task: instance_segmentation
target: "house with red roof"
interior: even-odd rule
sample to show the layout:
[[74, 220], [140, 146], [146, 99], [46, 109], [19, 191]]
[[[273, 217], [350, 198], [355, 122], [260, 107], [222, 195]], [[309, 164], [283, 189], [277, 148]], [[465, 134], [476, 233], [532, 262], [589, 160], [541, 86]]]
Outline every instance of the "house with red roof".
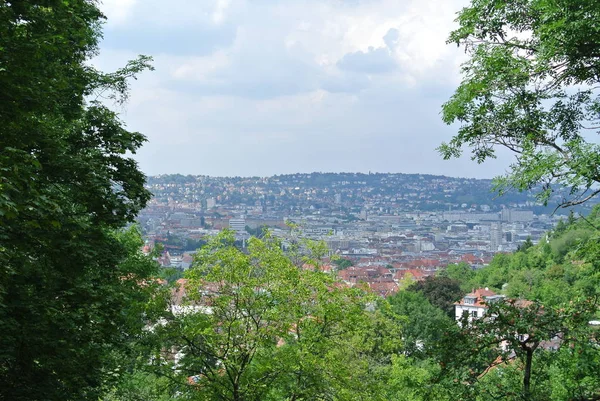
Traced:
[[392, 295], [398, 292], [399, 288], [397, 284], [393, 281], [382, 281], [380, 282], [369, 282], [368, 285], [370, 290], [382, 297], [387, 297]]

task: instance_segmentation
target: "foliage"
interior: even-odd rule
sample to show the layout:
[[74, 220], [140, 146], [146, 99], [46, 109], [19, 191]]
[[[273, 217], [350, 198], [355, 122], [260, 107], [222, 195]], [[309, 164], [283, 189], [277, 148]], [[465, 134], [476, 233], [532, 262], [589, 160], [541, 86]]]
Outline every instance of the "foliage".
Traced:
[[[547, 307], [537, 302], [509, 300], [490, 303], [485, 318], [475, 319], [470, 321], [465, 318], [461, 323], [463, 329], [453, 334], [443, 346], [447, 348], [443, 361], [446, 368], [442, 375], [461, 378], [457, 389], [468, 399], [488, 399], [541, 400], [549, 398], [547, 383], [551, 375], [564, 374], [575, 368], [581, 380], [591, 383], [597, 383], [595, 372], [597, 365], [593, 358], [588, 359], [591, 363], [578, 369], [564, 361], [559, 363], [549, 354], [556, 351], [561, 357], [571, 355], [574, 348], [591, 355], [597, 345], [590, 341], [590, 330], [586, 324], [597, 308], [594, 303], [584, 299], [559, 307]], [[597, 389], [589, 387], [584, 398], [592, 396]]]
[[459, 281], [447, 277], [439, 276], [431, 276], [422, 281], [418, 281], [410, 286], [406, 290], [420, 293], [431, 302], [430, 303], [444, 311], [447, 315], [453, 317], [454, 315], [454, 303], [461, 299], [465, 292], [461, 289]]
[[441, 369], [430, 361], [424, 361], [417, 363], [404, 356], [394, 356], [392, 359], [392, 368], [385, 384], [386, 394], [386, 400], [401, 401], [415, 401], [436, 400], [443, 401], [451, 399], [451, 395], [444, 386], [438, 385], [432, 383]]
[[[527, 237], [527, 238], [522, 244], [518, 245], [517, 252], [524, 252], [526, 251], [534, 245], [532, 241], [530, 236]], [[560, 223], [562, 222], [562, 218], [559, 222]]]
[[246, 225], [245, 227], [246, 233], [247, 231], [250, 235], [260, 239], [265, 237], [264, 236], [268, 233], [269, 229], [270, 228], [266, 225], [261, 225], [253, 229], [250, 227]]
[[538, 245], [523, 247], [514, 254], [497, 254], [487, 267], [474, 271], [472, 275], [454, 275], [460, 282], [463, 289], [487, 287], [512, 297], [539, 301], [547, 305], [558, 305], [579, 297], [588, 297], [597, 295], [600, 288], [600, 272], [597, 261], [599, 244], [598, 233], [595, 228], [599, 221], [598, 214], [599, 207], [597, 205], [589, 216], [571, 220], [569, 224], [565, 223], [547, 235]]
[[392, 309], [398, 316], [405, 316], [407, 321], [403, 324], [402, 338], [404, 354], [416, 358], [423, 358], [430, 352], [432, 347], [441, 339], [445, 330], [450, 326], [455, 325], [454, 320], [450, 319], [443, 310], [432, 305], [422, 293], [409, 291], [400, 291], [388, 299]]
[[115, 362], [111, 357], [113, 348], [123, 348], [140, 333], [143, 301], [150, 295], [139, 285], [154, 273], [155, 264], [138, 254], [139, 238], [138, 233], [114, 234], [131, 221], [151, 196], [144, 187], [144, 176], [127, 153], [135, 153], [145, 139], [141, 134], [127, 131], [114, 112], [96, 100], [101, 96], [119, 103], [127, 99], [128, 79], [148, 67], [149, 58], [141, 57], [115, 73], [104, 74], [89, 66], [87, 61], [96, 54], [103, 16], [93, 1], [31, 1], [0, 2], [0, 229], [0, 395], [1, 400], [48, 400], [95, 399], [104, 381], [110, 378]]
[[461, 283], [461, 289], [466, 293], [471, 291], [472, 287], [469, 287], [469, 283], [475, 275], [474, 271], [468, 263], [464, 262], [461, 262], [457, 264], [451, 264], [449, 265], [438, 273], [438, 276], [443, 277], [447, 277], [460, 283]]
[[460, 122], [459, 132], [449, 142], [441, 145], [439, 149], [445, 159], [459, 156], [464, 145], [471, 148], [472, 158], [478, 162], [494, 157], [497, 147], [506, 148], [515, 153], [516, 161], [511, 167], [510, 173], [497, 179], [497, 187], [502, 193], [511, 186], [521, 191], [542, 185], [537, 198], [545, 203], [549, 200], [555, 184], [569, 188], [570, 192], [563, 197], [561, 204], [565, 207], [586, 202], [600, 193], [600, 146], [587, 135], [598, 131], [600, 64], [600, 32], [597, 27], [600, 20], [600, 8], [595, 0], [526, 0], [509, 2], [498, 0], [472, 0], [470, 5], [460, 12], [457, 20], [461, 26], [451, 33], [448, 42], [463, 46], [470, 58], [462, 67], [463, 80], [453, 96], [443, 107], [443, 118], [446, 123]]
[[[377, 378], [389, 369], [392, 355], [399, 353], [399, 319], [381, 300], [378, 308], [374, 298], [361, 290], [340, 285], [332, 276], [311, 268], [300, 268], [281, 250], [281, 244], [269, 235], [263, 240], [250, 238], [247, 254], [233, 246], [234, 238], [231, 232], [223, 232], [199, 252], [195, 264], [188, 274], [188, 281], [185, 287], [189, 301], [187, 312], [173, 314], [163, 326], [156, 327], [155, 332], [159, 341], [156, 353], [155, 368], [163, 375], [175, 375], [173, 381], [181, 383], [177, 390], [195, 399], [250, 400], [274, 400], [353, 399], [371, 394], [379, 394]], [[166, 357], [159, 351], [166, 349], [179, 356]]]
[[439, 362], [442, 369], [436, 383], [453, 393], [452, 399], [475, 400], [505, 399], [510, 400], [558, 400], [571, 399], [588, 400], [595, 399], [600, 391], [598, 376], [598, 333], [586, 324], [591, 319], [597, 319], [597, 301], [600, 288], [600, 242], [595, 228], [598, 224], [600, 207], [596, 206], [589, 216], [569, 219], [548, 234], [539, 244], [522, 248], [514, 254], [497, 254], [489, 266], [474, 271], [472, 275], [450, 273], [460, 281], [463, 288], [490, 287], [508, 297], [507, 302], [490, 305], [487, 318], [473, 321], [464, 320], [461, 327], [448, 327], [427, 355]]
[[173, 399], [169, 393], [170, 385], [169, 380], [164, 377], [158, 377], [141, 369], [123, 373], [118, 385], [110, 389], [101, 401], [168, 401]]
[[339, 270], [341, 270], [345, 269], [354, 265], [354, 263], [349, 259], [339, 257], [341, 258], [333, 259], [333, 263], [336, 265]]

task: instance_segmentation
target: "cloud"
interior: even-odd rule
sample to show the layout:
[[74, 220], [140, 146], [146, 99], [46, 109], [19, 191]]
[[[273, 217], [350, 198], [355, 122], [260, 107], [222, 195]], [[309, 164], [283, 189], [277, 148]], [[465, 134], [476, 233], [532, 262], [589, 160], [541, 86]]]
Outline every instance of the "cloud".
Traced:
[[398, 43], [400, 37], [400, 33], [398, 29], [394, 28], [390, 28], [389, 30], [383, 38], [384, 41], [389, 50], [393, 50], [396, 46]]
[[124, 23], [129, 17], [132, 10], [136, 4], [136, 0], [104, 0], [102, 4], [102, 10], [107, 17], [113, 25], [118, 25]]
[[367, 74], [377, 74], [389, 72], [396, 70], [398, 66], [391, 53], [388, 48], [379, 48], [369, 47], [366, 52], [360, 51], [346, 54], [337, 64], [340, 69], [349, 71], [366, 73]]
[[229, 7], [231, 4], [231, 0], [218, 0], [215, 6], [214, 12], [212, 13], [211, 17], [212, 21], [216, 24], [220, 24], [225, 20], [227, 11]]
[[501, 158], [478, 169], [468, 160], [443, 162], [434, 149], [455, 132], [456, 127], [447, 127], [439, 120], [440, 106], [451, 94], [459, 79], [458, 68], [463, 55], [460, 50], [445, 44], [446, 36], [453, 26], [454, 14], [466, 0], [405, 0], [288, 0], [281, 2], [266, 0], [118, 0], [105, 1], [105, 11], [109, 16], [101, 56], [93, 62], [100, 68], [113, 69], [141, 52], [154, 56], [156, 71], [142, 75], [132, 86], [131, 100], [123, 116], [130, 129], [144, 133], [150, 140], [136, 157], [148, 174], [173, 172], [220, 175], [265, 175], [299, 171], [388, 171], [438, 173], [468, 176], [490, 176], [502, 171], [505, 160]]
[[180, 90], [189, 91], [202, 95], [227, 95], [259, 99], [273, 98], [309, 92], [318, 89], [318, 68], [314, 61], [304, 53], [302, 49], [291, 47], [286, 48], [284, 44], [273, 41], [266, 40], [261, 49], [243, 50], [236, 50], [247, 48], [247, 44], [256, 40], [250, 35], [240, 33], [232, 49], [217, 52], [208, 56], [191, 59], [182, 64], [171, 73], [172, 79], [169, 85]]
[[356, 93], [362, 91], [370, 85], [371, 79], [367, 76], [363, 74], [346, 73], [342, 72], [337, 74], [331, 74], [324, 76], [320, 82], [320, 87], [324, 90], [333, 93]]

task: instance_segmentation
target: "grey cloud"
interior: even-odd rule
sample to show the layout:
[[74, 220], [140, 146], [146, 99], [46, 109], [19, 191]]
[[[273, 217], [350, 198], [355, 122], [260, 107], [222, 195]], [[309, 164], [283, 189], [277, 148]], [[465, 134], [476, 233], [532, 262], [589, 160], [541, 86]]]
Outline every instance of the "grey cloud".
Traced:
[[369, 74], [376, 74], [390, 72], [398, 68], [398, 65], [387, 48], [379, 48], [369, 47], [367, 52], [360, 51], [346, 54], [343, 58], [338, 61], [337, 65], [340, 69], [349, 71], [366, 73]]
[[317, 67], [302, 59], [293, 57], [280, 49], [275, 48], [263, 53], [259, 52], [255, 54], [238, 54], [233, 59], [231, 65], [210, 74], [201, 80], [187, 79], [183, 81], [171, 81], [170, 86], [175, 89], [194, 93], [199, 96], [208, 95], [215, 95], [234, 96], [252, 99], [267, 99], [282, 96], [288, 96], [313, 91], [319, 88], [318, 78], [319, 74]]
[[[423, 101], [418, 96], [418, 90], [404, 91], [399, 87], [388, 89], [382, 85], [370, 89], [354, 103], [343, 102], [343, 94], [337, 95], [320, 106], [321, 112], [314, 113], [304, 108], [298, 109], [297, 114], [309, 113], [306, 119], [294, 118], [294, 110], [259, 113], [251, 106], [253, 101], [240, 99], [215, 113], [197, 116], [193, 113], [194, 106], [182, 99], [181, 104], [168, 107], [179, 107], [187, 118], [170, 123], [170, 138], [155, 142], [150, 134], [150, 140], [138, 157], [144, 170], [151, 174], [170, 172], [219, 175], [266, 175], [307, 171], [380, 171], [438, 173], [469, 176], [487, 177], [500, 172], [499, 163], [477, 170], [477, 166], [468, 160], [444, 162], [434, 149], [453, 134], [453, 128], [445, 126], [439, 119], [439, 104], [445, 99], [439, 98]], [[141, 109], [130, 110], [130, 120], [144, 121], [150, 128], [153, 124]], [[182, 132], [189, 133], [184, 145], [171, 145]], [[378, 98], [385, 99], [377, 103], [372, 100]], [[216, 139], [208, 139], [212, 132]]]
[[339, 75], [326, 75], [321, 81], [320, 88], [331, 93], [356, 93], [361, 91], [368, 87], [370, 83], [368, 78], [363, 74], [347, 73], [345, 72]]
[[283, 96], [290, 96], [308, 92], [315, 89], [317, 85], [311, 85], [309, 82], [298, 80], [280, 78], [270, 79], [249, 79], [237, 79], [227, 82], [191, 82], [171, 81], [169, 85], [171, 89], [201, 96], [231, 96], [257, 100], [263, 100], [275, 98]]
[[397, 29], [393, 28], [391, 28], [386, 34], [383, 38], [384, 41], [386, 45], [390, 50], [394, 48], [398, 42], [400, 37], [400, 33]]
[[[284, 6], [271, 0], [232, 2], [225, 19], [219, 25], [210, 21], [210, 8], [197, 0], [138, 0], [136, 18], [126, 25], [107, 26], [103, 48], [156, 55], [157, 71], [133, 83], [131, 103], [123, 117], [130, 129], [145, 133], [150, 140], [136, 157], [147, 174], [171, 173], [225, 175], [266, 175], [306, 171], [385, 171], [435, 173], [488, 177], [500, 172], [508, 161], [499, 159], [479, 168], [467, 159], [445, 163], [434, 149], [456, 132], [456, 127], [445, 126], [439, 119], [440, 106], [452, 92], [441, 84], [448, 76], [438, 79], [430, 73], [415, 85], [405, 85], [405, 65], [399, 66], [394, 58], [400, 36], [397, 29], [391, 28], [383, 38], [382, 47], [346, 54], [330, 72], [326, 66], [338, 51], [328, 54], [331, 58], [321, 58], [323, 49], [310, 47], [316, 40], [302, 41], [303, 33], [290, 34], [301, 21], [308, 21], [313, 39], [320, 40], [318, 18], [333, 19], [340, 10], [355, 13], [354, 4], [372, 2], [377, 9], [377, 0], [327, 0], [327, 7], [306, 7], [306, 2], [292, 0]], [[226, 59], [216, 71], [206, 68], [196, 73], [180, 66], [193, 66], [205, 55], [212, 54], [217, 48]], [[343, 26], [335, 34], [323, 35], [322, 40], [345, 41]], [[400, 11], [386, 8], [380, 14], [394, 18], [400, 16]], [[178, 26], [172, 17], [177, 13], [183, 19]], [[321, 28], [339, 29], [323, 23]], [[195, 57], [170, 57], [173, 55], [190, 55]]]

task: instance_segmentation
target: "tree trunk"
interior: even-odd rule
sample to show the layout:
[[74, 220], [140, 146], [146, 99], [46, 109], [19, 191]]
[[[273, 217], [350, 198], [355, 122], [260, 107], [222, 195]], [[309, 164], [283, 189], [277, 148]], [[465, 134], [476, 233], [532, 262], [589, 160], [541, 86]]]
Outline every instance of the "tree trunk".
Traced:
[[526, 350], [526, 357], [524, 373], [523, 382], [523, 398], [525, 401], [529, 401], [531, 397], [530, 390], [531, 372], [532, 368], [533, 350], [534, 349], [528, 348]]

